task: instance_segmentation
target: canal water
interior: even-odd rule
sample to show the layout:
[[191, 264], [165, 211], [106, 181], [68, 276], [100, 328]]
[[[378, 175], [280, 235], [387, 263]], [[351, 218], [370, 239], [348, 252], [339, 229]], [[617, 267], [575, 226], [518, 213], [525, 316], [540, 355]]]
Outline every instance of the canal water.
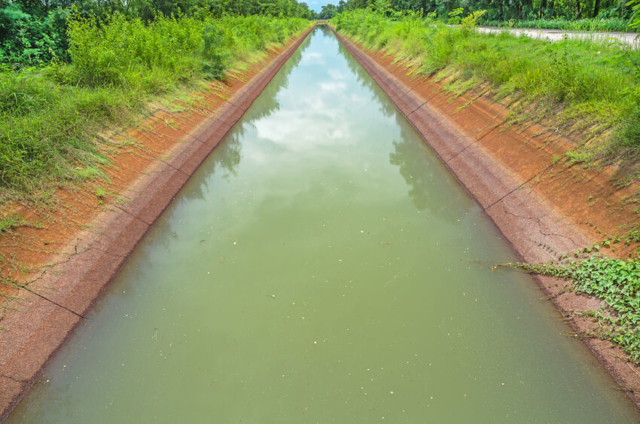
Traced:
[[528, 276], [513, 272], [492, 272], [491, 264], [515, 260], [509, 247], [478, 206], [448, 172], [414, 130], [330, 32], [319, 27], [300, 47], [225, 140], [196, 174], [138, 248], [83, 327], [79, 329], [10, 418], [9, 423], [378, 423], [637, 423], [638, 412], [585, 348], [567, 334], [571, 331]]

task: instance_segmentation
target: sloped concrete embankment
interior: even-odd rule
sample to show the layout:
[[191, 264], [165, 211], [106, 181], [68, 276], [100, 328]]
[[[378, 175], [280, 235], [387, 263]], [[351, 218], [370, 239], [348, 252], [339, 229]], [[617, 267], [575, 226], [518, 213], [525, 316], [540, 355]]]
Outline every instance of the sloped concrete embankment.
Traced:
[[[311, 27], [278, 56], [264, 63], [265, 68], [250, 80], [237, 84], [240, 88], [232, 92], [233, 96], [223, 101], [220, 96], [211, 96], [211, 106], [204, 104], [204, 109], [216, 110], [196, 126], [186, 113], [177, 125], [181, 125], [179, 136], [161, 137], [157, 141], [171, 144], [167, 155], [155, 158], [148, 167], [134, 175], [143, 175], [127, 186], [121, 197], [128, 201], [108, 211], [104, 210], [84, 224], [92, 230], [74, 236], [72, 248], [52, 259], [53, 265], [47, 266], [41, 276], [17, 293], [18, 308], [4, 317], [0, 334], [0, 421], [4, 420], [32, 385], [44, 367], [77, 326], [84, 320], [92, 306], [126, 261], [139, 242], [202, 163], [243, 115], [253, 102], [311, 31]], [[132, 129], [129, 135], [137, 136], [150, 131]], [[119, 167], [136, 166], [134, 162], [124, 162]]]
[[[367, 50], [336, 33], [337, 37], [423, 137], [428, 144], [493, 221], [522, 260], [531, 263], [548, 262], [563, 254], [580, 249], [602, 240], [604, 233], [614, 234], [620, 230], [620, 225], [636, 223], [637, 216], [623, 200], [638, 187], [617, 187], [611, 182], [616, 170], [608, 169], [587, 172], [560, 159], [576, 144], [572, 140], [558, 136], [555, 131], [535, 124], [512, 126], [508, 125], [506, 108], [484, 96], [472, 93], [457, 97], [447, 94], [438, 83], [425, 76], [409, 76], [407, 70], [384, 53]], [[577, 316], [576, 312], [599, 309], [604, 303], [594, 298], [578, 295], [563, 288], [565, 283], [554, 278], [536, 277], [537, 282], [577, 333], [595, 327], [590, 320]], [[640, 372], [637, 366], [631, 364], [625, 352], [606, 341], [586, 338], [585, 343], [633, 400], [640, 406]]]

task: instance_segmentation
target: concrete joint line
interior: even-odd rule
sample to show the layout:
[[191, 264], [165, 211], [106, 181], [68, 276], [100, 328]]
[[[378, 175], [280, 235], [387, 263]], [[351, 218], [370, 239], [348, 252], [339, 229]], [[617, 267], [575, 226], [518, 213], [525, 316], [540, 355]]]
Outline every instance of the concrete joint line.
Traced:
[[[407, 116], [411, 115], [421, 108], [434, 98], [438, 93], [435, 93], [430, 96], [422, 103], [411, 112]], [[411, 91], [413, 91], [412, 89]]]
[[439, 94], [438, 91], [430, 96], [421, 104], [411, 112], [410, 113], [406, 115], [407, 119], [411, 120], [410, 116], [417, 112], [420, 109], [424, 106], [428, 104], [435, 96]]
[[132, 213], [124, 209], [119, 205], [116, 205], [117, 208], [124, 213], [136, 220], [148, 226], [151, 226], [152, 224], [153, 223], [149, 223], [143, 220], [137, 216], [132, 214]]
[[486, 133], [477, 139], [476, 142], [478, 142], [480, 141], [490, 134], [496, 129], [500, 127], [506, 123], [506, 120], [496, 125], [492, 128]]
[[538, 175], [543, 173], [550, 168], [554, 164], [550, 164], [544, 169], [541, 172], [537, 173], [521, 184], [516, 187], [500, 198], [488, 206], [482, 209], [485, 211], [485, 212], [496, 204], [503, 200], [505, 198], [531, 181], [538, 176]]
[[[474, 145], [477, 146], [481, 140], [492, 132], [497, 128], [504, 124], [504, 120], [503, 122], [495, 126], [489, 131], [478, 139], [471, 143], [466, 147], [458, 153], [444, 162], [448, 165], [450, 161], [451, 161], [467, 150], [469, 148]], [[445, 119], [447, 119], [446, 116]]]
[[468, 149], [473, 146], [477, 145], [477, 142], [473, 142], [471, 143], [459, 152], [452, 157], [443, 162], [451, 169], [452, 168], [448, 166], [450, 162], [466, 151]]
[[76, 316], [82, 319], [87, 320], [88, 318], [56, 302], [37, 292], [28, 288], [28, 287], [23, 285], [17, 284], [19, 288], [20, 288], [56, 306], [67, 311]]
[[159, 158], [157, 158], [158, 161], [166, 165], [170, 168], [184, 175], [185, 175], [188, 179], [189, 175], [177, 168], [172, 165], [164, 160]]

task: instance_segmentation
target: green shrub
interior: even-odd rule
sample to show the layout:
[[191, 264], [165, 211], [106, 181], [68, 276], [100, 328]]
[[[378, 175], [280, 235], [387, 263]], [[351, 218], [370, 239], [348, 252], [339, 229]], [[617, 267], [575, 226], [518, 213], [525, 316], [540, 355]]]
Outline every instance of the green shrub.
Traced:
[[191, 79], [199, 66], [197, 56], [202, 45], [204, 22], [193, 18], [182, 18], [158, 16], [153, 22], [146, 24], [140, 19], [127, 19], [124, 15], [116, 14], [101, 23], [94, 17], [84, 18], [76, 15], [69, 24], [70, 55], [76, 81], [87, 86], [116, 86], [141, 87], [153, 91], [162, 91], [178, 81]]
[[461, 22], [461, 15], [463, 14], [464, 10], [464, 9], [460, 7], [455, 9], [448, 13], [449, 18], [447, 22], [448, 24], [453, 25], [460, 24]]
[[461, 29], [462, 33], [466, 35], [470, 34], [473, 29], [476, 25], [478, 20], [486, 13], [486, 10], [481, 10], [473, 12], [461, 20], [460, 25], [461, 23]]
[[[603, 299], [610, 308], [615, 312], [615, 317], [603, 311], [592, 313], [603, 325], [592, 335], [607, 339], [623, 347], [635, 362], [640, 364], [640, 334], [638, 330], [640, 323], [640, 261], [636, 259], [621, 260], [598, 256], [593, 256], [579, 262], [572, 262], [564, 266], [519, 264], [518, 267], [528, 272], [562, 278], [571, 280], [579, 293], [585, 293]], [[600, 246], [596, 245], [598, 251]]]
[[500, 27], [524, 28], [543, 29], [556, 29], [576, 31], [635, 31], [630, 25], [627, 19], [619, 18], [600, 18], [578, 19], [571, 19], [559, 18], [557, 19], [543, 19], [521, 20], [498, 21], [488, 20], [483, 20], [481, 25]]
[[68, 46], [66, 34], [66, 20], [69, 15], [69, 10], [60, 8], [51, 10], [42, 17], [35, 16], [23, 11], [19, 3], [12, 3], [4, 8], [0, 8], [0, 63], [16, 63], [29, 66], [49, 63], [53, 58], [67, 59], [67, 51]]

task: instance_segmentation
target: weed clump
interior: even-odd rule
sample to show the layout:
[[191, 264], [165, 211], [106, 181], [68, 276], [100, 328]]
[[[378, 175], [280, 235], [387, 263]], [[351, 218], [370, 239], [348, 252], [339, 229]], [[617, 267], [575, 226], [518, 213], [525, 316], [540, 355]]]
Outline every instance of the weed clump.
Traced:
[[571, 280], [577, 292], [592, 295], [604, 300], [614, 313], [605, 310], [593, 311], [586, 314], [598, 321], [599, 325], [598, 329], [586, 335], [608, 340], [622, 347], [630, 356], [635, 363], [640, 364], [640, 333], [638, 329], [640, 322], [640, 260], [631, 258], [626, 260], [614, 259], [595, 255], [579, 262], [572, 262], [565, 266], [551, 265], [540, 265], [518, 264], [517, 267], [527, 272]]
[[597, 16], [596, 18], [574, 19], [559, 18], [553, 19], [536, 19], [514, 20], [504, 21], [506, 20], [486, 20], [482, 22], [483, 25], [499, 27], [522, 28], [547, 29], [557, 29], [575, 31], [634, 31], [634, 29], [629, 27], [629, 20], [616, 17], [602, 18]]

